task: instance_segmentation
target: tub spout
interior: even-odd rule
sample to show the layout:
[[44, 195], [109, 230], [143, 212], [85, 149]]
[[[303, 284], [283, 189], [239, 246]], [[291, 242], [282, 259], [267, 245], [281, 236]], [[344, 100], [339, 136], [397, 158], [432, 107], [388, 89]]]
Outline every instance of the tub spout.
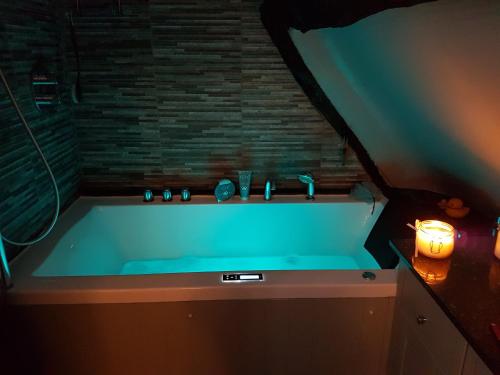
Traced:
[[303, 173], [298, 176], [299, 181], [305, 184], [307, 184], [307, 192], [306, 199], [310, 200], [314, 200], [314, 179], [311, 173]]

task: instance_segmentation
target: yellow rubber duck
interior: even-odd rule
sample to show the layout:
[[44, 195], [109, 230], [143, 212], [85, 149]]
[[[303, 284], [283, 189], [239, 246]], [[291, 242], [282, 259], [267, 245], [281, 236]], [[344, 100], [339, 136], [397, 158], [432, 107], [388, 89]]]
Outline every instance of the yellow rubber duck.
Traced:
[[465, 207], [462, 200], [459, 198], [453, 197], [448, 200], [444, 199], [438, 202], [438, 206], [445, 211], [448, 216], [454, 218], [462, 218], [468, 215], [470, 211], [470, 207]]

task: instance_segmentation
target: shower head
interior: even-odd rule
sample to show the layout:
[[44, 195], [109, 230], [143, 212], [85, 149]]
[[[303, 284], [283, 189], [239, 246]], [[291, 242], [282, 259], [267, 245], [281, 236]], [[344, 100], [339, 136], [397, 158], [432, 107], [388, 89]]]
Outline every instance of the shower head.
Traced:
[[314, 179], [312, 175], [309, 173], [305, 173], [298, 175], [298, 177], [299, 181], [305, 184], [310, 184], [314, 183]]

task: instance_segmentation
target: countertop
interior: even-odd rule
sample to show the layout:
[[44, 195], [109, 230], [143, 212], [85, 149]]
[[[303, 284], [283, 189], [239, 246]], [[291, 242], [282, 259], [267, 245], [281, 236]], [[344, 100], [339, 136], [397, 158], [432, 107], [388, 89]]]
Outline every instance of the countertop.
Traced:
[[491, 322], [500, 325], [500, 261], [493, 255], [494, 243], [494, 237], [485, 235], [471, 234], [464, 232], [463, 237], [456, 241], [454, 253], [448, 259], [438, 261], [420, 256], [414, 261], [415, 239], [394, 239], [390, 241], [390, 246], [409, 264], [419, 280], [467, 340], [481, 358], [494, 374], [500, 374], [500, 343], [495, 337], [490, 327]]

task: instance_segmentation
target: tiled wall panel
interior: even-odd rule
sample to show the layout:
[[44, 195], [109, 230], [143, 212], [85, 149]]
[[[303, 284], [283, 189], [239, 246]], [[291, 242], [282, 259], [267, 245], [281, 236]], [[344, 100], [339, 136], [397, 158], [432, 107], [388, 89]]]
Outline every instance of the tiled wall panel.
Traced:
[[[275, 177], [280, 188], [297, 188], [296, 173], [311, 171], [316, 177], [320, 187], [343, 188], [368, 177], [353, 153], [348, 151], [345, 159], [341, 140], [329, 124], [312, 106], [288, 70], [261, 23], [258, 9], [260, 2], [256, 0], [129, 0], [123, 2], [123, 15], [114, 17], [109, 14], [90, 15], [83, 10], [81, 17], [74, 17], [82, 63], [83, 103], [76, 108], [75, 114], [81, 150], [83, 191], [102, 192], [117, 192], [148, 186], [159, 188], [164, 185], [175, 187], [186, 185], [198, 188], [212, 188], [217, 180], [223, 177], [235, 178], [237, 169], [248, 168], [255, 172], [255, 185], [262, 185], [267, 176]], [[66, 26], [66, 58], [69, 78], [73, 77], [75, 62]]]
[[[32, 100], [30, 76], [33, 65], [41, 55], [52, 72], [61, 80], [62, 74], [60, 35], [60, 23], [56, 17], [52, 1], [48, 0], [25, 0], [21, 1], [0, 1], [0, 65], [9, 82], [17, 100], [53, 169], [60, 189], [63, 206], [75, 199], [79, 180], [76, 130], [72, 124], [67, 90], [62, 89], [62, 102], [53, 113], [41, 113], [36, 109]], [[40, 159], [19, 120], [9, 100], [2, 84], [0, 82], [0, 230], [7, 236], [18, 241], [25, 240], [29, 235], [41, 230], [51, 218], [55, 202], [51, 183]]]

